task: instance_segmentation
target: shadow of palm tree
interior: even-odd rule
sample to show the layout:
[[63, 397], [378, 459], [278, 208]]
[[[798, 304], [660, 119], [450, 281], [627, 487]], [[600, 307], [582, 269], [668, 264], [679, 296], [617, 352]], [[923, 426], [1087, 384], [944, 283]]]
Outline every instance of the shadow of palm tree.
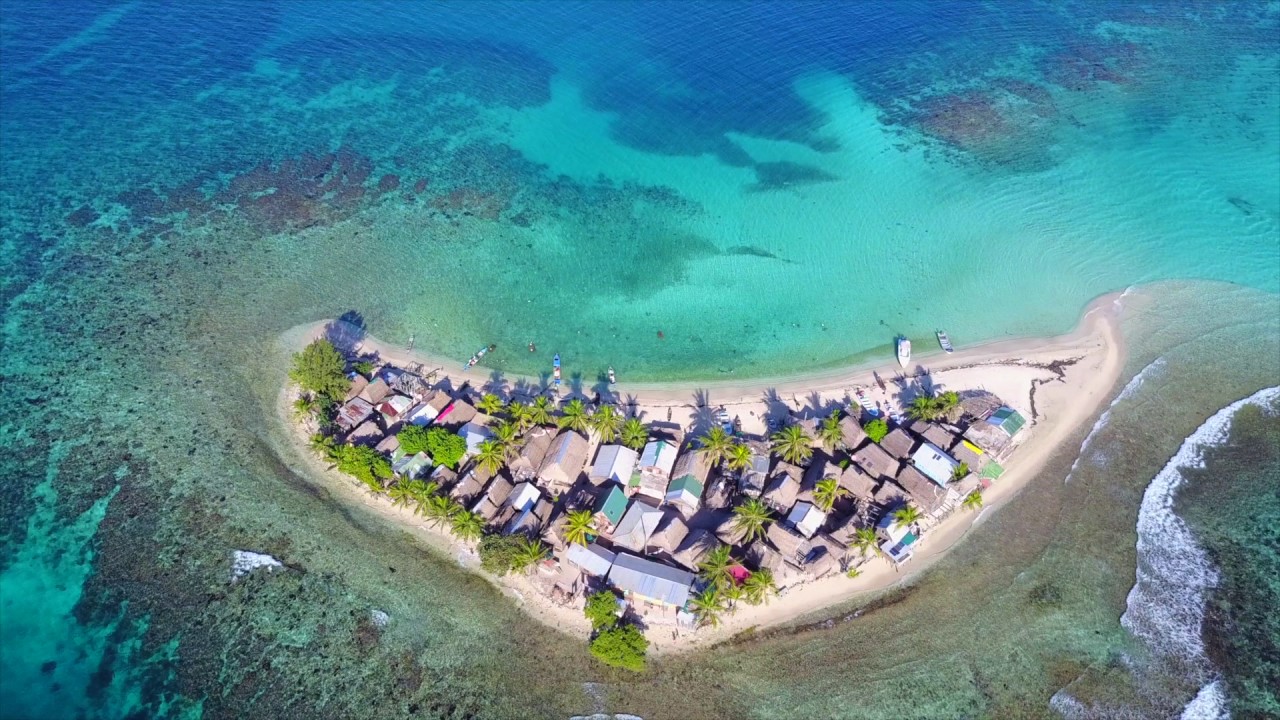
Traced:
[[693, 412], [690, 425], [687, 429], [688, 435], [694, 437], [703, 435], [712, 427], [717, 424], [715, 408], [710, 405], [709, 393], [705, 390], [697, 389], [693, 395]]
[[624, 409], [629, 416], [640, 417], [640, 414], [637, 413], [638, 407], [638, 398], [633, 394], [627, 394], [624, 399], [623, 404]]
[[789, 423], [793, 417], [791, 407], [779, 395], [775, 388], [767, 388], [763, 396], [763, 400], [766, 405], [764, 420], [766, 424], [766, 434], [774, 432]]
[[510, 399], [507, 395], [507, 383], [504, 373], [499, 370], [494, 370], [490, 372], [488, 379], [480, 388], [483, 393], [488, 394], [493, 394], [506, 401]]
[[592, 391], [601, 403], [608, 403], [612, 404], [617, 402], [617, 397], [608, 382], [607, 374], [601, 373], [597, 375], [596, 382], [592, 387]]
[[367, 327], [363, 317], [357, 310], [348, 310], [338, 318], [329, 322], [325, 327], [323, 337], [333, 344], [344, 356], [351, 357], [356, 355], [359, 346], [367, 335]]
[[567, 386], [568, 390], [567, 399], [577, 399], [588, 400], [583, 391], [584, 385], [583, 375], [578, 371], [569, 375]]

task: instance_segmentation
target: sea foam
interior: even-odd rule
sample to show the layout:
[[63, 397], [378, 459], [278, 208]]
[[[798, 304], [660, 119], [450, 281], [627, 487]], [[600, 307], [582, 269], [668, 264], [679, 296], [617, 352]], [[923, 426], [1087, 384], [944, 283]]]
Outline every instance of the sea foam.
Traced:
[[238, 580], [258, 568], [265, 567], [269, 569], [282, 566], [282, 563], [271, 555], [243, 550], [235, 550], [233, 554], [231, 577], [232, 581]]
[[[1109, 424], [1112, 411], [1117, 405], [1133, 396], [1141, 387], [1148, 378], [1160, 372], [1166, 363], [1164, 357], [1159, 357], [1144, 368], [1132, 378], [1128, 382], [1094, 424], [1082, 442], [1077, 458], [1073, 463], [1064, 482], [1069, 482], [1091, 446], [1093, 441], [1098, 433]], [[1099, 457], [1099, 452], [1095, 451], [1091, 457]]]

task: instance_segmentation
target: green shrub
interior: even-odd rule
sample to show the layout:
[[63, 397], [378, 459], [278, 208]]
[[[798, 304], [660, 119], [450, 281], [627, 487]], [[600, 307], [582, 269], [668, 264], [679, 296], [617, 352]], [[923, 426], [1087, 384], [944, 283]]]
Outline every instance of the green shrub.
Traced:
[[352, 364], [352, 368], [358, 373], [370, 379], [375, 367], [374, 363], [366, 360], [367, 361], [359, 361]]
[[625, 624], [602, 630], [590, 644], [590, 653], [605, 664], [638, 672], [644, 670], [648, 642], [635, 625]]
[[509, 535], [490, 534], [485, 536], [479, 543], [478, 550], [482, 569], [497, 576], [503, 576], [509, 573], [515, 564], [516, 558], [520, 551], [519, 536]]
[[317, 339], [301, 351], [293, 356], [289, 377], [305, 390], [333, 400], [341, 400], [351, 385], [345, 374], [345, 361], [331, 342], [325, 339]]
[[355, 477], [371, 487], [378, 481], [392, 477], [393, 473], [390, 462], [374, 449], [363, 446], [343, 446], [336, 451], [336, 463], [339, 470]]
[[887, 422], [883, 419], [875, 419], [870, 421], [864, 426], [864, 430], [868, 436], [873, 442], [878, 443], [888, 434], [889, 430]]
[[415, 425], [410, 425], [397, 434], [400, 449], [405, 453], [411, 455], [427, 450], [429, 444], [428, 439], [428, 432], [427, 428]]
[[443, 465], [450, 468], [456, 468], [466, 451], [466, 441], [461, 437], [442, 428], [432, 428], [427, 431], [426, 441], [427, 445], [426, 450], [436, 464]]
[[590, 621], [594, 632], [609, 628], [617, 624], [618, 620], [617, 609], [617, 598], [611, 591], [603, 590], [588, 597], [584, 610], [585, 615]]

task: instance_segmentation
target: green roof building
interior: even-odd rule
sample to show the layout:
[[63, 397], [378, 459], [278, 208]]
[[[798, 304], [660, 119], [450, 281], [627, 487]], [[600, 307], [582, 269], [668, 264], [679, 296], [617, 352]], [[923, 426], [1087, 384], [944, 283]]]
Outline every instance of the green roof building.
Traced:
[[616, 527], [626, 511], [628, 499], [620, 486], [610, 482], [608, 489], [597, 504], [595, 511], [596, 516], [604, 522], [610, 528]]
[[1000, 428], [1010, 437], [1014, 436], [1025, 425], [1026, 421], [1022, 415], [1012, 408], [1005, 406], [995, 411], [986, 421], [989, 424]]

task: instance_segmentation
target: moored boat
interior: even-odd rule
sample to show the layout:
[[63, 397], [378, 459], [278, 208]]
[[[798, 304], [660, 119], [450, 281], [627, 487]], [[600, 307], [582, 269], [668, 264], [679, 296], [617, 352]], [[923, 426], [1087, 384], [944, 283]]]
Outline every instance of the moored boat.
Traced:
[[553, 358], [553, 369], [554, 383], [558, 388], [561, 383], [561, 359], [558, 353]]
[[611, 385], [616, 384], [616, 375], [613, 367], [609, 366], [607, 371], [608, 383]]
[[464, 372], [475, 366], [494, 346], [490, 345], [482, 348], [473, 355], [463, 367]]
[[937, 330], [936, 334], [940, 347], [947, 353], [949, 354], [954, 352], [954, 347], [945, 331]]
[[911, 341], [905, 337], [901, 336], [896, 341], [897, 358], [901, 367], [905, 368], [910, 363], [911, 355]]

